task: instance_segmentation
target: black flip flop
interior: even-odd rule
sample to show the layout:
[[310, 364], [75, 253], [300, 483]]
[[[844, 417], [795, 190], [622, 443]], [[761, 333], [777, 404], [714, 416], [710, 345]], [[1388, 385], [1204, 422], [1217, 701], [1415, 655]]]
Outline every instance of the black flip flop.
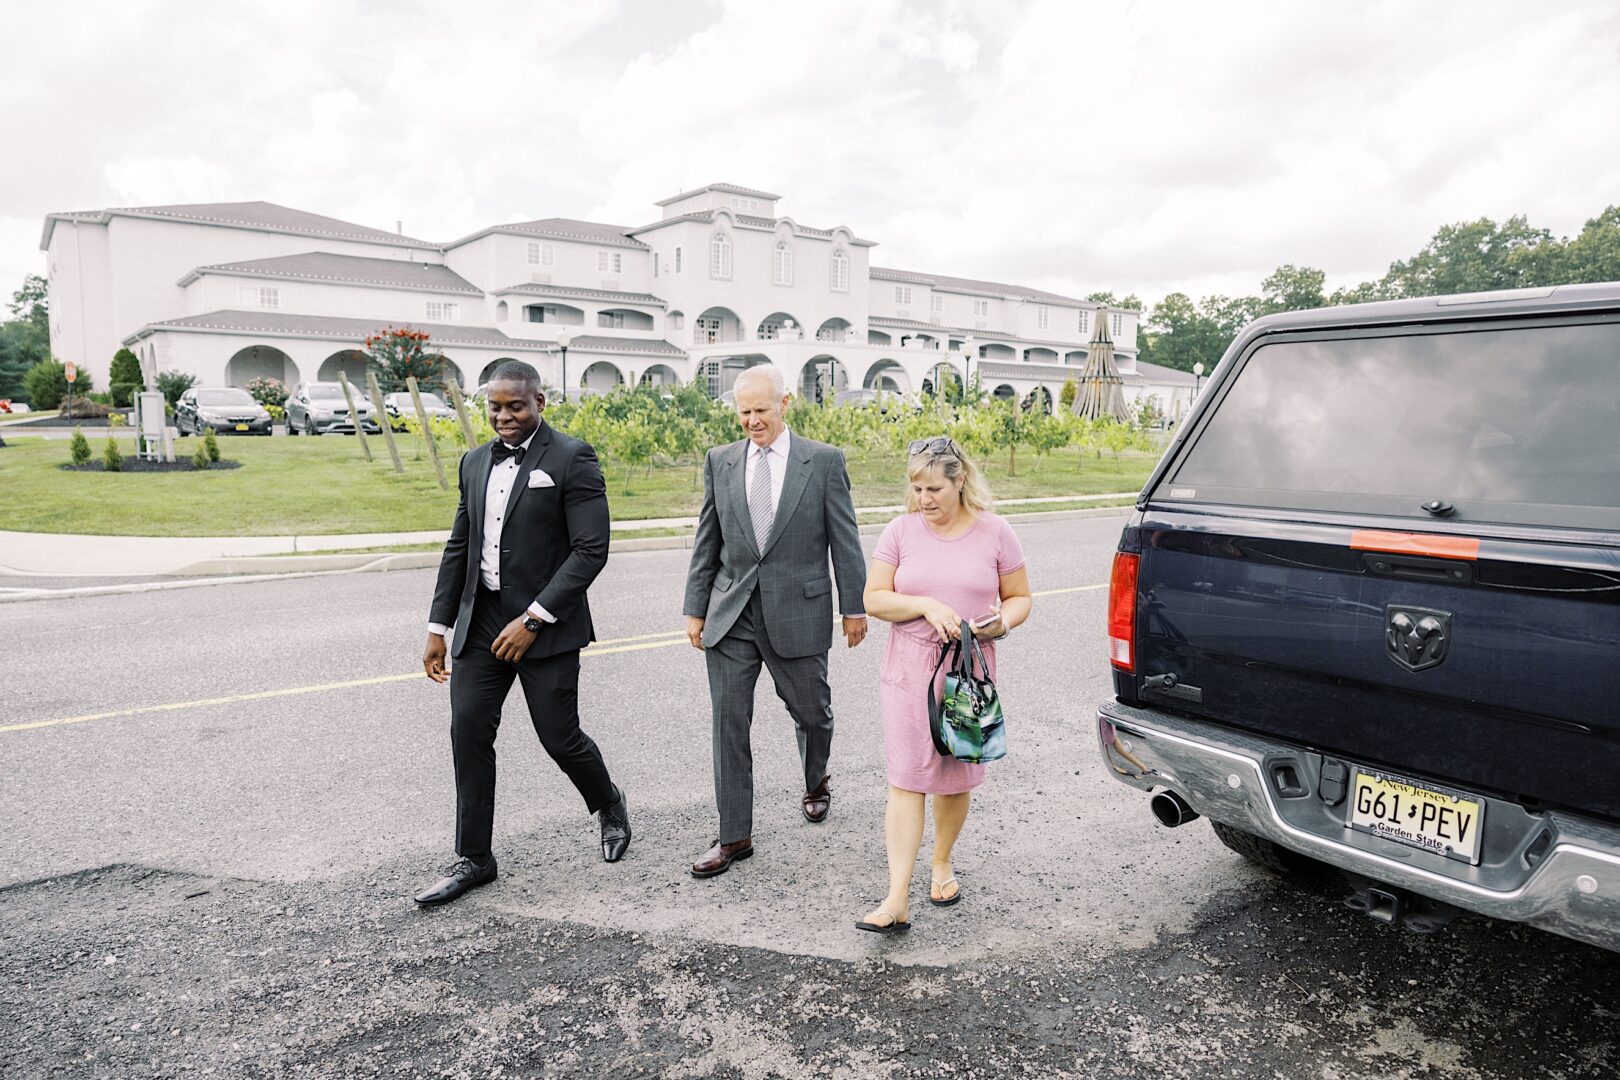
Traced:
[[869, 922], [863, 919], [855, 923], [857, 929], [887, 936], [908, 931], [911, 925], [910, 921], [900, 921], [896, 920], [886, 925]]
[[959, 902], [962, 896], [961, 886], [954, 875], [943, 882], [931, 882], [931, 886], [937, 886], [942, 893], [946, 885], [957, 883], [957, 892], [948, 898], [938, 900], [932, 896], [932, 887], [929, 902], [935, 907], [946, 907], [951, 906]]

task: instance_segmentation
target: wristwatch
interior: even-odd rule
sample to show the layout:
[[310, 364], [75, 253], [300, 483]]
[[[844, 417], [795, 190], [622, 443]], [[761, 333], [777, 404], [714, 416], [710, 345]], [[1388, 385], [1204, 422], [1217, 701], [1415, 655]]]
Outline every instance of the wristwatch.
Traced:
[[543, 627], [543, 622], [529, 613], [525, 618], [523, 625], [526, 630], [532, 633], [538, 634]]

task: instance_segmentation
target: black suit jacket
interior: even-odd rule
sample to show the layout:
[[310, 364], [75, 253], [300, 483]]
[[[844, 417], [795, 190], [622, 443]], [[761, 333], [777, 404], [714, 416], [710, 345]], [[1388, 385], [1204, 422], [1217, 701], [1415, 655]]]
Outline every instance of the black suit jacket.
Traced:
[[[500, 561], [501, 607], [507, 621], [518, 617], [535, 601], [558, 620], [542, 629], [525, 657], [543, 657], [581, 649], [595, 639], [586, 591], [606, 564], [610, 534], [610, 516], [603, 475], [591, 445], [556, 431], [542, 420], [522, 461], [503, 518]], [[485, 444], [463, 455], [459, 468], [460, 498], [450, 538], [443, 555], [428, 621], [455, 626], [449, 655], [460, 656], [465, 644], [480, 576], [487, 484], [492, 464], [491, 444]], [[528, 480], [537, 469], [552, 477], [552, 486], [531, 487]]]

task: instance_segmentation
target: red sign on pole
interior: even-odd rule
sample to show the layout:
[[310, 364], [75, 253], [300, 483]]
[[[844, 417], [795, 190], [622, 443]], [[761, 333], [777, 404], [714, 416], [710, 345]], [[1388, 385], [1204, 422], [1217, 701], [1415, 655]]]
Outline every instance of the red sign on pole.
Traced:
[[65, 365], [65, 373], [66, 381], [70, 384], [76, 382], [77, 369], [75, 363], [70, 362]]

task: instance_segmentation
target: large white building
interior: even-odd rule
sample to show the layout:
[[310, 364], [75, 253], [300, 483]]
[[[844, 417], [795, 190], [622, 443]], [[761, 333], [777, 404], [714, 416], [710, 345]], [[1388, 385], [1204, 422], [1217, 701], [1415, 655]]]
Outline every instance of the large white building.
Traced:
[[777, 213], [778, 196], [729, 184], [714, 184], [662, 200], [660, 220], [634, 228], [557, 218], [493, 226], [451, 243], [433, 243], [262, 202], [163, 206], [49, 214], [40, 244], [49, 257], [51, 344], [56, 357], [86, 366], [103, 387], [114, 351], [129, 346], [149, 374], [178, 368], [207, 385], [242, 385], [262, 375], [293, 384], [364, 371], [363, 340], [390, 325], [425, 330], [463, 386], [475, 386], [503, 358], [532, 362], [552, 385], [595, 393], [625, 382], [684, 383], [698, 378], [713, 395], [725, 392], [743, 368], [769, 360], [779, 365], [802, 394], [859, 388], [917, 392], [975, 372], [988, 390], [1025, 400], [1039, 387], [1055, 398], [1066, 380], [1079, 374], [1096, 318], [1108, 318], [1128, 399], [1154, 398], [1167, 415], [1179, 416], [1192, 390], [1192, 376], [1136, 361], [1137, 313], [1014, 285], [872, 266], [872, 242], [844, 227], [814, 228]]

